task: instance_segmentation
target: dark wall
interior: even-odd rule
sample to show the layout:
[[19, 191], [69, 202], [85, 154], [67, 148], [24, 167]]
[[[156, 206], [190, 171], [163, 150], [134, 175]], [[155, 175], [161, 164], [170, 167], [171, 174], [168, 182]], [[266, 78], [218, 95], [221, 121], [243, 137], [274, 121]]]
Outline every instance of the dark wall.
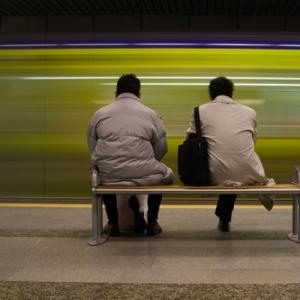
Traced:
[[81, 15], [67, 16], [51, 15], [49, 16], [1, 16], [0, 29], [1, 35], [22, 34], [42, 34], [71, 33], [79, 34], [94, 33], [119, 33], [130, 32], [134, 33], [157, 32], [179, 32], [183, 33], [206, 32], [226, 32], [230, 33], [257, 32], [295, 32], [300, 31], [300, 16], [243, 16], [215, 15], [211, 16], [207, 15], [118, 15], [103, 15], [95, 16]]

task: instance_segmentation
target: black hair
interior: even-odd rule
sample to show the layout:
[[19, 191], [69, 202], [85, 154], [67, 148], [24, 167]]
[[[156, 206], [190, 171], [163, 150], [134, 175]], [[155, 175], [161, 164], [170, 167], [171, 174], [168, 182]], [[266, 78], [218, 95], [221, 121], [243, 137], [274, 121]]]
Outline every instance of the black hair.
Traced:
[[116, 96], [118, 96], [122, 93], [131, 93], [138, 97], [140, 97], [140, 85], [141, 87], [140, 80], [133, 74], [124, 74], [118, 79], [116, 92]]
[[232, 98], [234, 87], [234, 85], [232, 81], [225, 77], [218, 77], [210, 81], [209, 89], [209, 93], [212, 100], [216, 98], [217, 96], [221, 95], [225, 95], [231, 98]]

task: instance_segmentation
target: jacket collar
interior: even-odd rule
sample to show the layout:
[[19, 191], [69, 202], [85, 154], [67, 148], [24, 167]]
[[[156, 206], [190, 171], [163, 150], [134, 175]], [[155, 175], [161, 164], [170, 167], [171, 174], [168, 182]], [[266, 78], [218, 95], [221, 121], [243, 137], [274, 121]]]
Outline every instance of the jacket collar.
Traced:
[[116, 102], [117, 101], [124, 99], [128, 99], [135, 100], [141, 102], [142, 102], [140, 98], [131, 93], [122, 93], [116, 98]]
[[220, 95], [216, 97], [212, 102], [217, 103], [222, 103], [233, 104], [235, 103], [232, 98], [229, 97], [224, 95]]

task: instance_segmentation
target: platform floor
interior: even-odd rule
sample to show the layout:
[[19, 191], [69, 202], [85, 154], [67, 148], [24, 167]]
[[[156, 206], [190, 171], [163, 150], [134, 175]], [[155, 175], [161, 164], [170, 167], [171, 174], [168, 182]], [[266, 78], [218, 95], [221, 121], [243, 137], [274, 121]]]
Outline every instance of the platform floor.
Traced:
[[[51, 297], [66, 299], [78, 289], [77, 296], [90, 285], [90, 294], [84, 294], [87, 298], [102, 295], [99, 299], [127, 299], [126, 295], [132, 299], [158, 299], [157, 292], [164, 299], [191, 299], [216, 299], [220, 294], [225, 299], [237, 299], [241, 296], [245, 299], [254, 299], [255, 294], [266, 295], [261, 299], [300, 299], [300, 244], [289, 241], [286, 236], [291, 230], [291, 207], [279, 206], [268, 212], [260, 207], [239, 206], [234, 210], [231, 233], [220, 233], [217, 229], [217, 220], [212, 206], [203, 206], [180, 208], [171, 206], [161, 209], [159, 221], [164, 231], [159, 237], [149, 238], [127, 233], [120, 237], [111, 239], [103, 245], [95, 247], [88, 246], [87, 241], [90, 235], [90, 210], [86, 204], [75, 208], [65, 205], [58, 207], [47, 207], [47, 205], [37, 205], [33, 207], [7, 207], [8, 204], [0, 207], [0, 299], [6, 299], [16, 295], [38, 295], [47, 291]], [[66, 290], [62, 291], [62, 283]]]

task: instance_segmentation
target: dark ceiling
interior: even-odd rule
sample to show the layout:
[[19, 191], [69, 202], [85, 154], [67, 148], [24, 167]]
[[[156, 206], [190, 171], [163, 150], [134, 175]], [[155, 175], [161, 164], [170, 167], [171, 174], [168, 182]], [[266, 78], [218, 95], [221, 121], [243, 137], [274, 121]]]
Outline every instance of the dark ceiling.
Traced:
[[131, 14], [146, 15], [169, 14], [198, 15], [229, 15], [254, 16], [258, 15], [275, 16], [296, 16], [300, 15], [300, 0], [0, 0], [0, 15], [5, 15], [9, 16], [14, 15], [74, 15], [127, 15]]

